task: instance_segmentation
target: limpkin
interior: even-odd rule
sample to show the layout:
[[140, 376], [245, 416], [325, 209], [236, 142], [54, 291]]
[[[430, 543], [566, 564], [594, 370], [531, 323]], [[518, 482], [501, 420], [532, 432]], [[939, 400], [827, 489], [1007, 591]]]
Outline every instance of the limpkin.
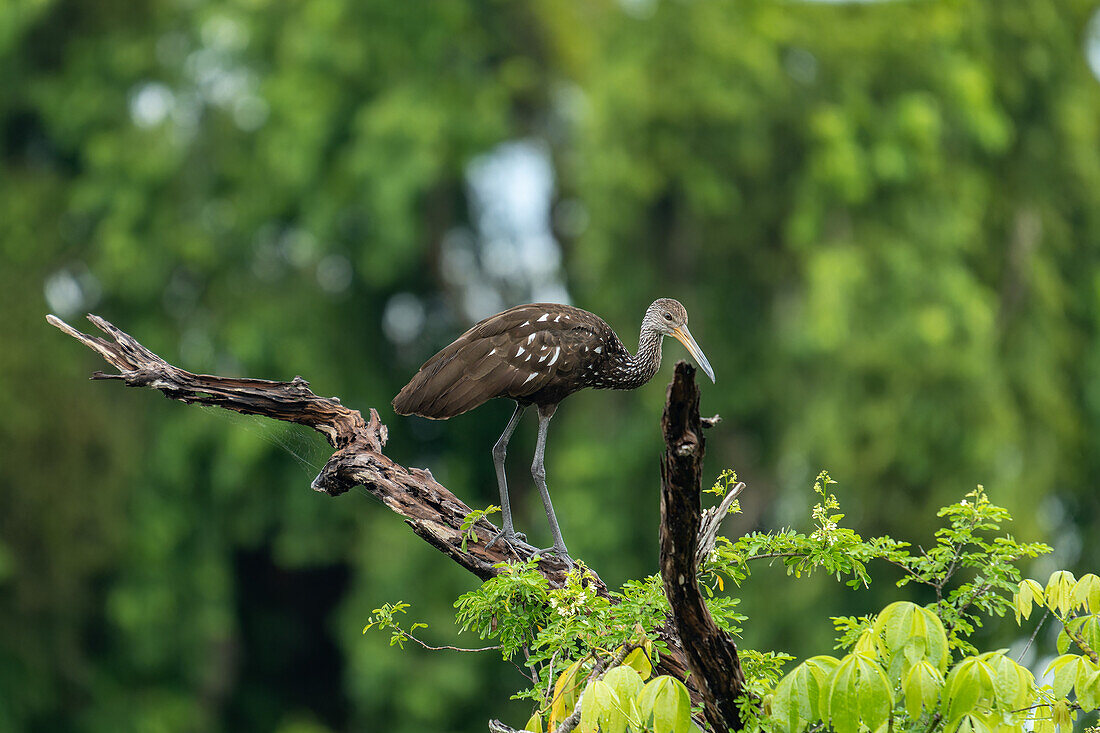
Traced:
[[516, 408], [492, 451], [501, 500], [503, 530], [489, 544], [501, 539], [513, 543], [518, 539], [513, 527], [505, 471], [506, 447], [525, 409], [535, 404], [539, 421], [532, 475], [539, 489], [553, 538], [553, 552], [570, 561], [556, 518], [545, 481], [544, 456], [548, 424], [561, 400], [582, 388], [633, 390], [649, 381], [660, 367], [663, 336], [671, 336], [681, 341], [713, 382], [713, 369], [688, 330], [686, 309], [677, 300], [662, 298], [651, 303], [641, 323], [638, 352], [632, 356], [609, 325], [597, 315], [565, 304], [539, 303], [517, 306], [483, 320], [428, 360], [392, 401], [396, 413], [443, 420], [463, 413], [499, 396], [515, 400]]

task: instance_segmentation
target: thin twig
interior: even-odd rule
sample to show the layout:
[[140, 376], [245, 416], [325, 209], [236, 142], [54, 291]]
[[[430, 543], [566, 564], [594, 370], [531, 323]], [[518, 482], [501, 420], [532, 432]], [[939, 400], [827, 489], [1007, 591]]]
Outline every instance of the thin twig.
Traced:
[[[962, 543], [954, 544], [954, 550], [951, 562], [944, 575], [939, 582], [932, 584], [936, 591], [938, 603], [943, 601], [942, 592], [943, 588], [954, 574], [964, 546]], [[975, 517], [971, 522], [969, 529], [973, 531], [979, 520]]]
[[1034, 630], [1024, 648], [1016, 660], [1019, 664], [1028, 651], [1035, 640], [1043, 624], [1050, 614], [1050, 610], [1048, 608]]
[[788, 557], [803, 557], [808, 554], [804, 552], [774, 552], [770, 553], [765, 553], [748, 556], [744, 560], [745, 563], [756, 560], [765, 559], [770, 559]]
[[406, 638], [410, 639], [418, 644], [425, 649], [431, 651], [453, 651], [471, 653], [499, 650], [502, 649], [500, 645], [477, 648], [462, 648], [448, 645], [438, 646], [434, 646], [430, 645], [413, 635], [407, 632], [402, 632]]
[[[957, 609], [957, 613], [960, 619], [967, 608], [975, 602], [979, 598], [993, 587], [991, 582], [976, 588], [971, 597], [961, 606]], [[950, 632], [954, 630], [957, 622], [950, 622], [944, 624], [946, 631]]]
[[537, 675], [533, 669], [528, 669], [526, 670], [514, 660], [510, 659], [509, 661], [520, 673], [525, 679], [530, 681], [533, 684], [537, 684]]
[[551, 693], [551, 688], [553, 676], [554, 663], [559, 650], [555, 650], [548, 662], [547, 690], [544, 697], [549, 700]]
[[533, 685], [537, 685], [538, 681], [538, 673], [534, 668], [530, 666], [530, 652], [528, 646], [524, 645], [522, 650], [525, 660], [526, 671], [519, 665], [513, 661], [513, 665], [517, 667], [525, 677], [531, 681]]
[[[1034, 710], [1045, 707], [1050, 707], [1055, 703], [1049, 702], [1042, 702], [1037, 704], [1010, 711], [1013, 713], [1019, 713]], [[1083, 710], [1083, 707], [1077, 701], [1070, 701], [1066, 701], [1070, 710]]]
[[[883, 557], [883, 559], [901, 569], [915, 582], [927, 585], [934, 586], [932, 582], [918, 574], [909, 567], [900, 561], [889, 558]], [[920, 550], [923, 554], [923, 549]]]

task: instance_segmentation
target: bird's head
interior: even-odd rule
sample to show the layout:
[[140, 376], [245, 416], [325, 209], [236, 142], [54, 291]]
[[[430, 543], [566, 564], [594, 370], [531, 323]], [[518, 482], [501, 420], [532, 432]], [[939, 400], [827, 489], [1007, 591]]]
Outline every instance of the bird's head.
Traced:
[[682, 304], [676, 300], [669, 298], [660, 298], [650, 305], [643, 320], [643, 328], [647, 327], [661, 334], [674, 337], [684, 345], [698, 363], [701, 369], [715, 382], [714, 372], [709, 362], [688, 329], [688, 313]]

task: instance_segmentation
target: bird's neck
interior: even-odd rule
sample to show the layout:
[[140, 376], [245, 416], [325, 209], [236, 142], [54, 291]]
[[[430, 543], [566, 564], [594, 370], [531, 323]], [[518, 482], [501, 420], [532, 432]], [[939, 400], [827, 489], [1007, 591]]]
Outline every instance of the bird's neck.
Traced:
[[662, 346], [663, 336], [658, 331], [643, 327], [640, 335], [637, 353], [631, 357], [626, 371], [624, 388], [629, 389], [638, 387], [648, 382], [656, 373], [660, 366], [662, 358]]

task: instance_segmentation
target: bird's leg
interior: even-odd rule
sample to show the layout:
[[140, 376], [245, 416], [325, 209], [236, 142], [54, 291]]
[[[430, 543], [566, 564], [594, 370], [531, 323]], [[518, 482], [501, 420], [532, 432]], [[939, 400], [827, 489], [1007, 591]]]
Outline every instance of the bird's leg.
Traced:
[[534, 458], [532, 466], [532, 474], [541, 495], [553, 538], [553, 551], [568, 562], [572, 562], [562, 536], [552, 505], [545, 479], [544, 459], [546, 436], [549, 422], [556, 409], [556, 405], [538, 406], [539, 422], [537, 440]]
[[[503, 538], [506, 542], [514, 542], [518, 537], [514, 531], [506, 480], [505, 463], [507, 445], [526, 407], [517, 403], [516, 408], [504, 431], [494, 446], [492, 452], [501, 500], [501, 507], [503, 519], [503, 529], [487, 543], [486, 548], [491, 547], [499, 540]], [[518, 538], [522, 541], [526, 538], [521, 534]]]

